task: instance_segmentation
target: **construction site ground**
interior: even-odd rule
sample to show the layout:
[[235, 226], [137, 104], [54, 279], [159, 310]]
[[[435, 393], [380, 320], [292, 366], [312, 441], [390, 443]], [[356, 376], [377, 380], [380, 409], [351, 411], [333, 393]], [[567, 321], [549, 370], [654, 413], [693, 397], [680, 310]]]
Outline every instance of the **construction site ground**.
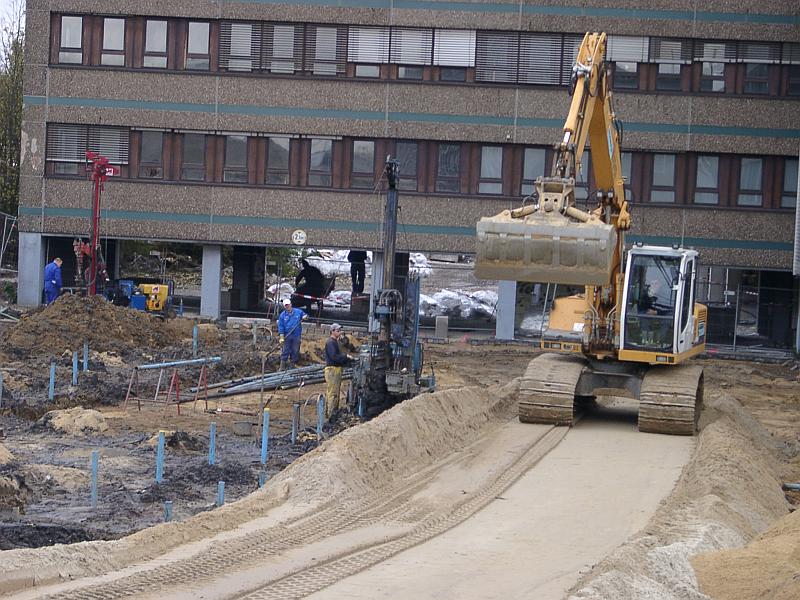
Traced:
[[[133, 365], [192, 357], [192, 320], [163, 321], [98, 301], [66, 297], [0, 329], [0, 363], [4, 376], [0, 458], [0, 594], [16, 598], [60, 597], [67, 598], [547, 598], [786, 599], [800, 597], [800, 515], [792, 510], [800, 495], [782, 489], [782, 483], [800, 481], [798, 373], [796, 361], [774, 364], [704, 359], [706, 391], [698, 436], [691, 438], [638, 433], [634, 402], [604, 396], [570, 428], [520, 424], [516, 417], [517, 380], [536, 353], [530, 346], [470, 342], [469, 335], [426, 346], [426, 360], [434, 367], [439, 391], [414, 398], [365, 423], [347, 414], [326, 425], [322, 441], [315, 436], [316, 406], [307, 400], [322, 392], [323, 385], [232, 396], [195, 404], [187, 389], [197, 381], [198, 368], [183, 371], [181, 415], [174, 404], [124, 402]], [[258, 373], [264, 358], [269, 372], [277, 368], [274, 337], [260, 329], [254, 346], [251, 330], [200, 324], [199, 354], [223, 359], [210, 369], [209, 383]], [[300, 365], [319, 363], [326, 332], [311, 326], [304, 335]], [[257, 414], [266, 399], [271, 410], [268, 465], [261, 466]], [[72, 356], [87, 340], [90, 348], [89, 370], [71, 386]], [[155, 484], [155, 444], [159, 430], [167, 431], [164, 483]], [[91, 451], [100, 450], [97, 508], [90, 507]], [[292, 403], [304, 404], [302, 432], [296, 445], [290, 441]], [[209, 425], [217, 423], [216, 465], [208, 465]], [[47, 401], [50, 360], [57, 363], [55, 399]], [[156, 370], [141, 381], [142, 397], [154, 395]], [[218, 481], [225, 481], [225, 506], [216, 508]], [[164, 524], [164, 501], [173, 501], [173, 522]], [[266, 485], [257, 487], [260, 472], [266, 472]]]

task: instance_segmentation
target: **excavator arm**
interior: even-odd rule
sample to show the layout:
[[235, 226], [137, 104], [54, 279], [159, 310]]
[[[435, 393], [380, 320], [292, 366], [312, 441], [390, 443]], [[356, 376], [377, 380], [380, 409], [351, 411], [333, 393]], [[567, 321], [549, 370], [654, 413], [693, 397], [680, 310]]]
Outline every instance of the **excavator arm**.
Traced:
[[[579, 49], [570, 84], [572, 98], [561, 141], [557, 144], [551, 175], [536, 179], [533, 203], [514, 210], [504, 211], [494, 217], [482, 218], [477, 227], [477, 251], [476, 274], [480, 278], [595, 286], [617, 286], [624, 246], [624, 232], [630, 228], [631, 220], [625, 198], [619, 146], [621, 130], [613, 112], [605, 69], [606, 33], [587, 33]], [[584, 210], [575, 205], [575, 179], [588, 141], [591, 147], [593, 170], [597, 186], [596, 205], [592, 210]]]

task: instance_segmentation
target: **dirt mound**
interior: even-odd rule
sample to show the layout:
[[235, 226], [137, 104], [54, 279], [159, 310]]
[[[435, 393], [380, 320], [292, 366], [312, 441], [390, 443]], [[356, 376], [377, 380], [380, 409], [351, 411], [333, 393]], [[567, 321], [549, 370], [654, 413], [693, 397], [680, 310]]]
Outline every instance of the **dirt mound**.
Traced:
[[98, 296], [84, 297], [65, 295], [43, 309], [31, 312], [6, 332], [3, 343], [6, 352], [13, 356], [22, 358], [32, 355], [56, 355], [81, 349], [86, 340], [92, 350], [102, 352], [115, 351], [122, 354], [138, 349], [161, 348], [177, 344], [191, 336], [192, 322], [182, 320], [162, 321], [141, 311], [115, 306]]
[[104, 417], [100, 412], [90, 409], [88, 410], [81, 407], [76, 407], [68, 409], [50, 411], [37, 421], [37, 426], [73, 436], [85, 435], [89, 433], [102, 433], [109, 429]]
[[[195, 436], [183, 431], [165, 431], [165, 446], [171, 450], [180, 453], [191, 453], [204, 452], [207, 447], [207, 443], [203, 440]], [[158, 443], [159, 434], [158, 433], [149, 438], [145, 443], [146, 445], [155, 448]]]
[[168, 469], [165, 480], [161, 484], [153, 483], [143, 490], [140, 496], [141, 502], [146, 503], [161, 502], [175, 498], [188, 499], [199, 499], [204, 497], [211, 501], [216, 498], [218, 481], [224, 481], [226, 486], [239, 485], [251, 486], [254, 490], [257, 485], [257, 477], [254, 471], [248, 466], [234, 462], [221, 465], [210, 465], [206, 462], [202, 464], [182, 464], [174, 468]]
[[5, 465], [13, 461], [14, 457], [12, 453], [6, 449], [4, 445], [0, 443], [0, 466]]
[[800, 554], [798, 543], [800, 536], [800, 511], [796, 511], [779, 520], [774, 526], [745, 547], [708, 554], [703, 554], [693, 557], [692, 562], [703, 592], [718, 600], [792, 600], [800, 598]]
[[30, 494], [30, 490], [26, 484], [24, 478], [20, 475], [16, 473], [8, 473], [6, 474], [0, 474], [0, 517], [5, 512], [16, 509], [23, 513]]
[[[570, 599], [589, 600], [651, 598], [666, 600], [708, 599], [700, 590], [689, 558], [695, 554], [740, 546], [764, 531], [771, 523], [787, 514], [788, 505], [781, 490], [779, 457], [782, 449], [757, 422], [753, 420], [733, 397], [723, 394], [707, 399], [706, 422], [710, 415], [717, 417], [701, 431], [692, 461], [687, 465], [673, 493], [645, 528], [597, 566], [574, 587]], [[757, 578], [753, 569], [748, 576]]]

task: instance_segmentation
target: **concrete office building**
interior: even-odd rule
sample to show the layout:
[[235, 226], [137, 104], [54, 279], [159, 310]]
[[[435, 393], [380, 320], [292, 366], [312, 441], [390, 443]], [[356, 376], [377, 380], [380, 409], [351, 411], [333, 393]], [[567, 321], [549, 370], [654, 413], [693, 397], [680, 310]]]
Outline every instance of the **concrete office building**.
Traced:
[[[87, 232], [90, 189], [82, 169], [85, 149], [99, 150], [121, 168], [121, 177], [108, 184], [103, 199], [103, 236], [108, 239], [171, 240], [203, 244], [202, 314], [217, 316], [220, 310], [221, 247], [234, 245], [234, 288], [247, 289], [257, 254], [267, 245], [289, 245], [292, 231], [303, 228], [312, 247], [373, 248], [378, 244], [382, 199], [375, 191], [386, 154], [401, 159], [403, 234], [398, 241], [398, 250], [473, 252], [475, 221], [517, 203], [537, 175], [547, 173], [568, 106], [567, 86], [577, 46], [586, 30], [607, 31], [616, 110], [624, 122], [623, 157], [635, 223], [629, 239], [653, 243], [682, 243], [699, 249], [705, 267], [700, 299], [725, 307], [745, 288], [755, 294], [760, 337], [785, 346], [797, 324], [797, 285], [792, 276], [800, 123], [800, 7], [786, 0], [633, 2], [607, 0], [514, 2], [360, 1], [201, 0], [96, 2], [89, 0], [28, 0], [20, 220], [20, 301], [39, 303], [42, 266], [56, 252], [68, 254], [73, 236]], [[513, 329], [516, 284], [502, 282], [498, 330], [507, 337]], [[593, 190], [587, 159], [582, 182], [583, 197]], [[243, 292], [239, 306], [252, 306], [256, 292]]]

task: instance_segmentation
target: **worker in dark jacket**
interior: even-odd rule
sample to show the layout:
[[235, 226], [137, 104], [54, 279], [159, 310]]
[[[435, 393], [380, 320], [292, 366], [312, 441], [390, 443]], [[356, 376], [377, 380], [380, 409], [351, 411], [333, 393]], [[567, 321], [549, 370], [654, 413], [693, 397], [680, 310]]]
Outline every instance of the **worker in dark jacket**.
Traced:
[[351, 250], [348, 255], [348, 260], [351, 264], [352, 294], [357, 295], [362, 294], [364, 290], [365, 271], [366, 271], [365, 265], [367, 258], [367, 251]]
[[299, 357], [299, 352], [301, 340], [302, 326], [302, 321], [308, 318], [305, 312], [298, 308], [293, 307], [291, 302], [288, 298], [283, 300], [284, 310], [278, 318], [278, 325], [279, 339], [282, 346], [280, 368], [278, 369], [283, 370], [287, 367], [294, 368]]
[[301, 262], [302, 268], [296, 277], [295, 281], [296, 293], [300, 295], [311, 296], [318, 298], [324, 297], [325, 291], [325, 287], [323, 274], [319, 269], [310, 265], [304, 258]]
[[326, 366], [324, 370], [324, 375], [327, 386], [326, 395], [326, 416], [329, 417], [335, 411], [339, 409], [339, 400], [343, 368], [351, 360], [350, 356], [342, 352], [338, 341], [342, 333], [342, 329], [341, 325], [337, 323], [333, 323], [330, 328], [331, 332], [325, 347], [325, 352]]
[[51, 263], [47, 264], [44, 270], [44, 284], [45, 302], [49, 305], [60, 295], [62, 286], [62, 279], [61, 270], [62, 260], [56, 256]]

